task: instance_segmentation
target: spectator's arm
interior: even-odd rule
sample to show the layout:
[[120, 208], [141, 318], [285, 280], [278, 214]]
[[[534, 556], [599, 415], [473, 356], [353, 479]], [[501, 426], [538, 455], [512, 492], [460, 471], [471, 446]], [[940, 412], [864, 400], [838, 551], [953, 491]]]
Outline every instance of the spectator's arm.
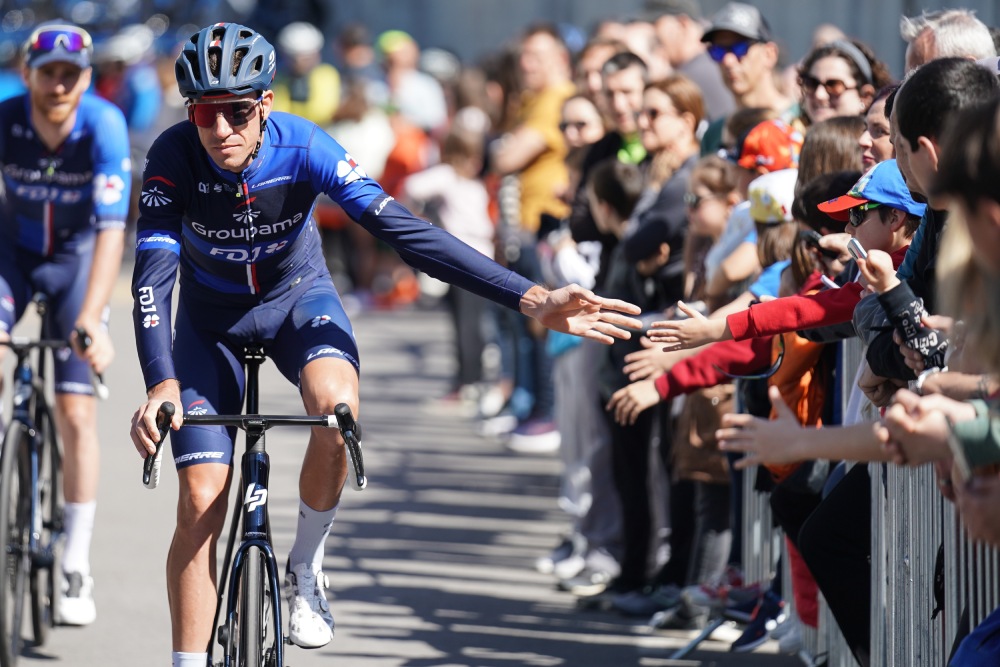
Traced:
[[546, 137], [540, 132], [530, 127], [521, 126], [509, 133], [503, 135], [491, 144], [491, 163], [495, 171], [503, 175], [512, 174], [522, 170], [529, 165], [547, 149]]

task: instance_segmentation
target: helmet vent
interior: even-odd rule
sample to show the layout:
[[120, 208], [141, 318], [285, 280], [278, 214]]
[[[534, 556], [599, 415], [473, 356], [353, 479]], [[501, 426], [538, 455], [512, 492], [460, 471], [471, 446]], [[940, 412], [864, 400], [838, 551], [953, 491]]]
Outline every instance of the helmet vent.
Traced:
[[249, 49], [245, 47], [240, 47], [242, 48], [235, 49], [233, 55], [233, 64], [231, 73], [235, 76], [239, 70], [242, 63], [243, 58], [248, 54]]
[[219, 78], [221, 65], [220, 62], [222, 58], [222, 49], [218, 47], [210, 47], [208, 50], [207, 62], [211, 76], [215, 78]]

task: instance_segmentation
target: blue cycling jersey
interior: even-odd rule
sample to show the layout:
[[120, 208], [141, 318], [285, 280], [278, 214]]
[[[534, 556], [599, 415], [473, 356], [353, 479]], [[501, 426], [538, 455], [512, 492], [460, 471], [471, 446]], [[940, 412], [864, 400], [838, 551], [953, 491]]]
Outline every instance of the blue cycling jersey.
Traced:
[[68, 138], [56, 150], [50, 150], [41, 143], [30, 122], [30, 97], [26, 94], [3, 101], [0, 105], [0, 161], [6, 195], [0, 208], [0, 227], [8, 241], [41, 257], [52, 257], [63, 247], [99, 230], [112, 228], [123, 229], [128, 211], [131, 168], [126, 124], [122, 112], [111, 103], [89, 94], [82, 97], [76, 115], [75, 125]]
[[515, 309], [532, 282], [499, 265], [441, 229], [419, 219], [383, 191], [335, 140], [313, 123], [292, 115], [276, 112], [269, 116], [258, 157], [240, 175], [218, 168], [201, 146], [196, 126], [186, 121], [167, 129], [150, 148], [144, 169], [132, 290], [136, 300], [133, 315], [139, 355], [147, 388], [176, 376], [171, 351], [171, 295], [179, 266], [181, 295], [195, 293], [200, 303], [252, 306], [278, 298], [299, 284], [327, 273], [317, 229], [310, 218], [317, 196], [324, 192], [371, 233], [394, 248], [408, 264], [435, 277]]

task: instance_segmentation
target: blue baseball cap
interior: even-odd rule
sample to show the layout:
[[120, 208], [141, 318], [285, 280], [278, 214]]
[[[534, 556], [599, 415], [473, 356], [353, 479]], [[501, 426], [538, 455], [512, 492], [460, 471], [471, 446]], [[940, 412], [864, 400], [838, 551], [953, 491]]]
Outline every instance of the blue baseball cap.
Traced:
[[918, 217], [923, 215], [926, 205], [914, 201], [894, 158], [877, 164], [864, 174], [848, 193], [818, 205], [818, 209], [837, 221], [846, 222], [849, 218], [850, 209], [871, 202], [892, 208], [899, 209]]
[[29, 67], [37, 68], [52, 62], [66, 62], [84, 69], [90, 67], [93, 50], [93, 43], [90, 35], [86, 30], [64, 21], [52, 21], [39, 25], [31, 34], [23, 46], [24, 60]]

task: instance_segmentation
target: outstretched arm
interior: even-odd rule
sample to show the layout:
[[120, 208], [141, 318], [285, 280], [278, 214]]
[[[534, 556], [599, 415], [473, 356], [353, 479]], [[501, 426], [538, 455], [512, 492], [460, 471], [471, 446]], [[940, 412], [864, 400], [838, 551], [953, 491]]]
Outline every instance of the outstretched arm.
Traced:
[[699, 312], [691, 308], [683, 302], [678, 302], [677, 308], [689, 317], [683, 320], [655, 321], [647, 334], [651, 341], [659, 343], [665, 343], [664, 351], [668, 351], [695, 348], [706, 344], [733, 339], [725, 318], [707, 318]]
[[617, 339], [628, 340], [631, 336], [629, 329], [642, 329], [641, 321], [627, 315], [639, 315], [639, 307], [623, 301], [605, 298], [574, 284], [553, 291], [537, 285], [528, 289], [520, 299], [519, 311], [534, 319], [547, 328], [588, 338], [606, 344], [612, 344]]
[[800, 425], [794, 414], [784, 402], [776, 386], [769, 389], [769, 396], [777, 414], [775, 420], [766, 420], [743, 414], [728, 414], [723, 416], [723, 428], [716, 432], [722, 451], [742, 452], [746, 455], [735, 463], [735, 468], [740, 469], [757, 464], [777, 464], [792, 463], [817, 458], [858, 461], [889, 461], [891, 456], [882, 446], [882, 441], [878, 434], [879, 426], [876, 422], [843, 427], [805, 428]]

